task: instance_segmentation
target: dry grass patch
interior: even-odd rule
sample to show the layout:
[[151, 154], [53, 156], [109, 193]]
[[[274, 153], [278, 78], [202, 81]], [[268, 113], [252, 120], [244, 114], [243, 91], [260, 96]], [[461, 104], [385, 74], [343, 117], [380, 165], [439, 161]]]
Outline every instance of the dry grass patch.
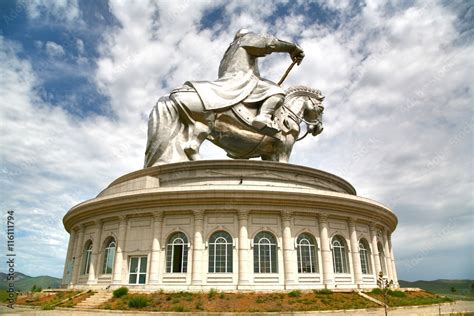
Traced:
[[[156, 311], [189, 312], [197, 312], [201, 311], [212, 312], [274, 312], [297, 311], [308, 311], [342, 309], [371, 308], [379, 306], [361, 297], [354, 293], [327, 293], [295, 291], [287, 293], [226, 293], [213, 290], [206, 293], [195, 293], [185, 292], [167, 293], [159, 292], [151, 294], [129, 294], [119, 298], [113, 298], [108, 302], [101, 305], [103, 309]], [[139, 301], [147, 302], [139, 307], [134, 303], [129, 303]]]

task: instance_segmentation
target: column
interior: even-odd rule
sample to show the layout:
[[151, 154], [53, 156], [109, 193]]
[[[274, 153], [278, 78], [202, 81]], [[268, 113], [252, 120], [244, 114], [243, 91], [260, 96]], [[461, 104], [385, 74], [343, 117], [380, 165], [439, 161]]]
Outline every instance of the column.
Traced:
[[380, 263], [378, 248], [377, 243], [377, 232], [376, 225], [373, 221], [370, 225], [370, 229], [372, 248], [373, 260], [375, 268], [374, 274], [377, 279], [380, 271], [382, 271]]
[[394, 282], [394, 286], [395, 288], [399, 288], [398, 278], [397, 275], [395, 261], [393, 249], [391, 239], [391, 234], [389, 233], [387, 233], [387, 237], [391, 259], [392, 273], [392, 277]]
[[360, 261], [359, 245], [356, 228], [356, 221], [354, 218], [350, 218], [349, 221], [349, 229], [351, 246], [351, 250], [353, 265], [354, 276], [355, 280], [354, 279], [356, 286], [357, 284], [357, 288], [361, 288], [360, 287], [363, 282], [362, 277], [362, 273]]
[[326, 288], [333, 286], [334, 280], [333, 281], [334, 275], [332, 257], [330, 249], [330, 243], [328, 233], [328, 219], [327, 214], [321, 214], [319, 217], [319, 222], [321, 245], [321, 249], [323, 276], [323, 283]]
[[393, 280], [392, 263], [388, 241], [387, 234], [387, 230], [384, 226], [383, 231], [383, 235], [382, 233], [383, 239], [384, 249], [386, 266], [387, 268], [387, 276], [389, 280]]
[[83, 246], [84, 239], [85, 227], [82, 223], [79, 227], [79, 232], [78, 241], [76, 246], [75, 253], [73, 260], [74, 260], [73, 266], [72, 281], [73, 286], [77, 285], [78, 279], [81, 271], [80, 270], [81, 259], [83, 254], [83, 250], [84, 244]]
[[239, 230], [238, 251], [239, 263], [238, 267], [239, 271], [238, 287], [239, 289], [246, 286], [250, 285], [250, 269], [251, 263], [249, 259], [249, 252], [250, 248], [248, 236], [248, 210], [239, 210], [238, 214]]
[[153, 219], [152, 242], [152, 247], [150, 267], [150, 271], [149, 284], [153, 285], [159, 283], [160, 259], [160, 255], [161, 249], [160, 244], [162, 232], [163, 215], [164, 214], [160, 211], [153, 213]]
[[202, 268], [202, 260], [204, 248], [203, 238], [202, 236], [203, 232], [203, 228], [204, 210], [196, 210], [192, 213], [194, 213], [194, 231], [193, 254], [192, 279], [192, 285], [202, 286], [203, 280], [202, 275], [203, 277]]
[[89, 269], [88, 281], [87, 282], [88, 285], [93, 284], [97, 284], [97, 280], [99, 273], [98, 261], [99, 257], [101, 238], [103, 224], [102, 220], [96, 220], [95, 223], [95, 230], [93, 243], [92, 248], [92, 252], [90, 264]]
[[122, 276], [123, 254], [123, 248], [124, 248], [127, 229], [127, 216], [120, 216], [119, 221], [120, 219], [117, 241], [117, 245], [113, 273], [113, 279], [112, 284], [122, 284]]
[[294, 256], [294, 243], [292, 242], [291, 223], [291, 212], [287, 211], [281, 213], [282, 220], [283, 236], [283, 252], [284, 268], [285, 284], [285, 288], [289, 288], [296, 284], [296, 269], [295, 271], [296, 263], [296, 256]]
[[74, 261], [72, 257], [74, 256], [75, 248], [76, 231], [75, 227], [70, 229], [70, 234], [70, 238], [69, 238], [67, 254], [65, 262], [62, 281], [62, 285], [67, 287], [67, 285], [71, 283], [72, 279], [72, 273]]

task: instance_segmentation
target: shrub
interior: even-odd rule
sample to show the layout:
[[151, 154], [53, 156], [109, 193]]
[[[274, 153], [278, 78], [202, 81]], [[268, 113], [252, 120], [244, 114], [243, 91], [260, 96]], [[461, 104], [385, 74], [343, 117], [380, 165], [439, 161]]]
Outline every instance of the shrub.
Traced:
[[42, 288], [41, 287], [37, 287], [36, 284], [34, 284], [31, 289], [31, 292], [41, 292], [42, 290]]
[[175, 305], [172, 307], [172, 311], [177, 312], [185, 312], [189, 310], [182, 305]]
[[318, 290], [313, 290], [313, 293], [316, 294], [323, 294], [325, 295], [334, 293], [331, 291], [333, 290], [327, 289], [322, 289]]
[[259, 296], [256, 298], [256, 303], [260, 304], [266, 302], [266, 301], [263, 297]]
[[45, 304], [47, 305], [42, 305], [41, 308], [43, 310], [53, 310], [54, 308], [54, 306], [49, 304]]
[[383, 291], [379, 288], [375, 288], [369, 293], [378, 295], [383, 294]]
[[397, 297], [402, 298], [407, 296], [405, 292], [399, 291], [395, 291], [389, 290], [388, 293], [388, 295], [395, 297]]
[[128, 299], [128, 307], [133, 308], [142, 308], [148, 306], [149, 302], [148, 298], [145, 296], [140, 295], [136, 296], [133, 296]]
[[113, 297], [115, 298], [119, 298], [128, 294], [128, 288], [126, 287], [121, 287], [113, 291]]
[[214, 298], [217, 294], [217, 290], [213, 288], [212, 287], [209, 291], [208, 295], [209, 299], [210, 299]]
[[112, 305], [109, 303], [105, 303], [107, 304], [103, 304], [101, 307], [103, 308], [101, 309], [110, 310], [112, 309]]
[[289, 297], [300, 297], [301, 295], [301, 291], [299, 290], [292, 290], [294, 291], [290, 291], [288, 294]]
[[201, 298], [198, 298], [200, 299], [196, 302], [195, 307], [196, 309], [201, 311], [204, 310], [203, 302]]

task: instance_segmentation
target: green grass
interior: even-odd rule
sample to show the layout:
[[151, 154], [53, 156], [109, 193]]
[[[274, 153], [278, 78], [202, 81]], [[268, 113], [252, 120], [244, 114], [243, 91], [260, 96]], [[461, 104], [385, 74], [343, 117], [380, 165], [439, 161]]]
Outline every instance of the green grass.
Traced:
[[[0, 290], [0, 302], [5, 303], [7, 303], [9, 298], [9, 292], [8, 294], [7, 290]], [[16, 293], [15, 296], [16, 298]]]
[[[453, 302], [451, 299], [443, 296], [439, 296], [428, 292], [410, 292], [392, 291], [388, 291], [385, 302], [391, 307], [402, 306], [406, 306], [429, 305], [449, 302]], [[383, 295], [379, 294], [374, 294], [373, 291], [369, 295], [383, 302], [384, 300]]]
[[208, 295], [209, 299], [210, 299], [214, 298], [217, 294], [217, 290], [213, 288], [211, 288], [208, 293]]
[[289, 292], [288, 295], [290, 297], [300, 297], [301, 295], [301, 291], [299, 290], [293, 290]]

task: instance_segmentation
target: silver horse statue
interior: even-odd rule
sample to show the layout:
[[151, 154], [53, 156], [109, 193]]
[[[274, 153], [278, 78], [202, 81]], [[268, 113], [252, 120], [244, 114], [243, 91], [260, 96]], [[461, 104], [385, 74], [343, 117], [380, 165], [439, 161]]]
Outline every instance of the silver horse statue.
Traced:
[[[276, 110], [273, 116], [273, 123], [280, 132], [270, 135], [252, 126], [252, 122], [258, 114], [258, 106], [241, 102], [231, 107], [217, 110], [206, 110], [199, 96], [193, 87], [185, 85], [181, 88], [174, 90], [168, 95], [160, 98], [150, 114], [148, 129], [148, 138], [145, 156], [145, 168], [174, 162], [200, 160], [199, 149], [203, 141], [208, 140], [225, 150], [228, 156], [235, 159], [246, 159], [260, 157], [264, 160], [283, 162], [288, 162], [294, 144], [309, 133], [315, 136], [323, 131], [322, 118], [324, 108], [321, 104], [324, 98], [319, 90], [301, 86], [292, 87], [286, 90], [283, 105]], [[300, 128], [303, 123], [307, 125], [306, 129]], [[304, 136], [300, 136], [301, 130], [305, 130]]]

